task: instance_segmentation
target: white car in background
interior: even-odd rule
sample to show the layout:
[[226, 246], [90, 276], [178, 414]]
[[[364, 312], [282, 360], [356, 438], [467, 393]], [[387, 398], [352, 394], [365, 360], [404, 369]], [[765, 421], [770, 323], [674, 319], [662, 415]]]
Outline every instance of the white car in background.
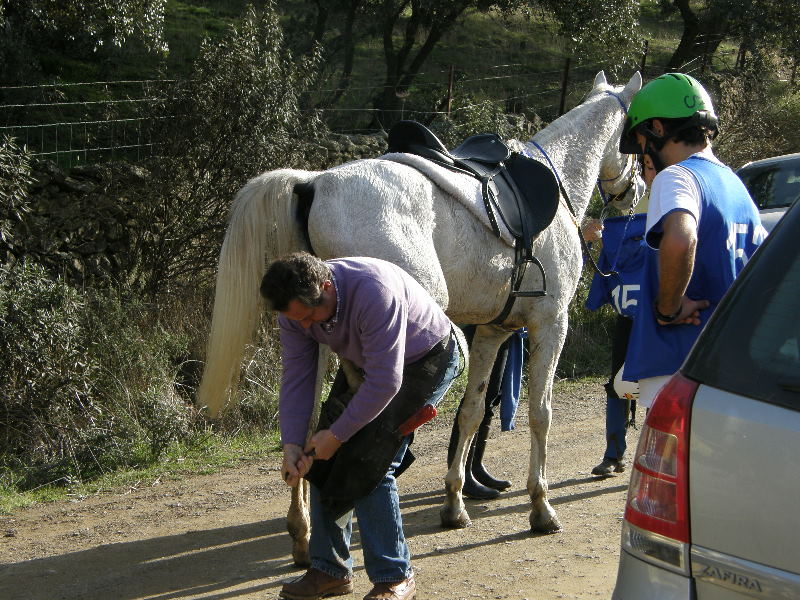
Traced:
[[754, 161], [739, 168], [736, 172], [745, 184], [758, 207], [761, 215], [762, 224], [770, 232], [786, 211], [800, 196], [800, 153], [795, 153]]
[[621, 554], [613, 600], [693, 600], [800, 599], [800, 205], [793, 205], [735, 281], [709, 321], [680, 370], [659, 393], [647, 415], [634, 459], [622, 530]]

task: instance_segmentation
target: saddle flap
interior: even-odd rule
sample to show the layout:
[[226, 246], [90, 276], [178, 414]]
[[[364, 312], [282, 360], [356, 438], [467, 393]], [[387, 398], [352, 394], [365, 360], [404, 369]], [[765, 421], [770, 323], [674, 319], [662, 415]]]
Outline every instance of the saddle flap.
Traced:
[[[505, 164], [506, 169], [501, 178], [495, 179], [500, 189], [496, 201], [498, 212], [509, 230], [517, 237], [522, 238], [522, 247], [528, 249], [537, 235], [550, 225], [557, 211], [560, 195], [557, 181], [553, 173], [546, 165], [518, 153], [514, 153]], [[519, 194], [519, 199], [515, 193], [506, 193], [503, 187], [512, 192], [515, 187]]]
[[449, 152], [451, 155], [459, 159], [477, 161], [489, 164], [497, 164], [508, 160], [511, 155], [511, 150], [502, 139], [500, 136], [494, 133], [472, 135], [467, 138], [456, 148]]

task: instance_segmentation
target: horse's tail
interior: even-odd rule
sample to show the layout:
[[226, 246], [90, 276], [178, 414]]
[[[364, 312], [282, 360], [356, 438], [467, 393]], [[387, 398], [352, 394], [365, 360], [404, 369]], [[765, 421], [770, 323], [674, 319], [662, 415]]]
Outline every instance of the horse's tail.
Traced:
[[295, 251], [307, 249], [303, 229], [298, 219], [298, 200], [293, 191], [295, 184], [308, 182], [315, 176], [311, 172], [279, 170], [265, 173], [251, 180], [238, 192], [231, 209], [229, 221], [220, 254], [213, 311], [204, 372], [197, 394], [198, 407], [206, 407], [209, 417], [215, 418], [233, 393], [241, 364], [245, 347], [252, 339], [258, 326], [262, 305], [259, 289], [267, 260]]

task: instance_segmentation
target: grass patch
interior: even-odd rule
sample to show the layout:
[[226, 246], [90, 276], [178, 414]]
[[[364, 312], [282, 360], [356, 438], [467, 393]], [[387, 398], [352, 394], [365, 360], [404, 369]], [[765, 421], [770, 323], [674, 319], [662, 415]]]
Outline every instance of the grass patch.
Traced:
[[213, 474], [225, 468], [248, 462], [264, 460], [267, 456], [280, 452], [279, 435], [275, 432], [260, 434], [247, 434], [241, 433], [229, 435], [215, 433], [210, 430], [199, 434], [190, 442], [176, 442], [170, 445], [159, 461], [108, 473], [86, 483], [70, 483], [65, 477], [24, 492], [18, 491], [13, 484], [14, 475], [10, 472], [0, 473], [0, 514], [9, 514], [19, 509], [39, 503], [79, 498], [152, 485], [160, 480], [179, 480], [191, 475]]

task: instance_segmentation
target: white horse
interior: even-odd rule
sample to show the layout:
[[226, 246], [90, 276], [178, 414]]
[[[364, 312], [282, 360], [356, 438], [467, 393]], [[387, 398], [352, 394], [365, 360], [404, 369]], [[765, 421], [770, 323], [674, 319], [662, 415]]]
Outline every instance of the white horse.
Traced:
[[[294, 190], [297, 184], [313, 183], [314, 196], [308, 219], [308, 234], [315, 253], [323, 259], [348, 256], [372, 256], [396, 263], [416, 278], [438, 301], [454, 323], [489, 323], [500, 313], [508, 297], [515, 250], [494, 235], [461, 204], [412, 167], [386, 160], [364, 159], [322, 172], [279, 170], [265, 173], [248, 182], [235, 199], [220, 257], [206, 366], [197, 399], [213, 419], [233, 394], [245, 345], [252, 339], [262, 307], [258, 288], [265, 268], [265, 261], [294, 251], [309, 249], [297, 217], [299, 200]], [[641, 75], [635, 74], [623, 88], [610, 86], [601, 70], [584, 102], [536, 134], [526, 146], [532, 156], [554, 168], [575, 211], [569, 210], [563, 197], [553, 223], [534, 240], [533, 252], [542, 264], [547, 277], [547, 296], [517, 299], [502, 326], [479, 325], [471, 347], [467, 388], [459, 419], [460, 437], [452, 465], [446, 476], [446, 498], [440, 514], [444, 527], [463, 527], [470, 524], [461, 493], [467, 449], [484, 413], [484, 393], [498, 348], [514, 328], [528, 327], [529, 350], [529, 415], [531, 442], [527, 490], [531, 500], [530, 527], [535, 532], [556, 532], [562, 527], [547, 498], [546, 457], [554, 373], [566, 335], [568, 308], [581, 274], [582, 254], [578, 228], [598, 179], [609, 192], [618, 193], [635, 177], [635, 167], [617, 148], [628, 103], [641, 86]], [[295, 489], [289, 516], [295, 562], [307, 565], [308, 518], [306, 513], [307, 487]], [[537, 269], [527, 268], [522, 289], [542, 289], [542, 275]], [[321, 352], [320, 375], [329, 354]]]

